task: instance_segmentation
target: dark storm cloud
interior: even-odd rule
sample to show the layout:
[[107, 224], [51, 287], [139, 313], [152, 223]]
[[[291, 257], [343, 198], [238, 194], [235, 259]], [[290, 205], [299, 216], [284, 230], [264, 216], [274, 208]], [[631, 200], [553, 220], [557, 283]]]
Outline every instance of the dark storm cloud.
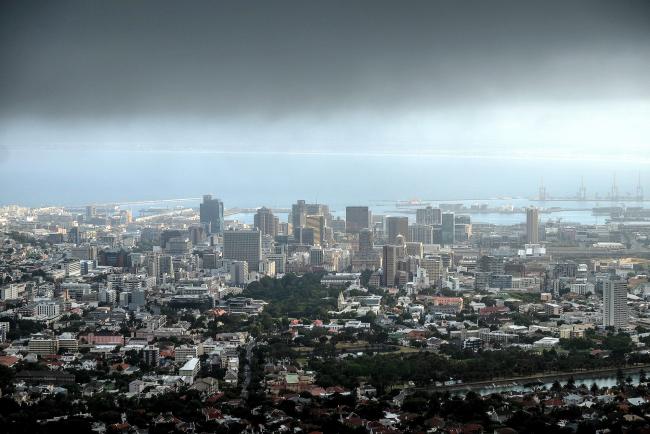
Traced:
[[395, 1], [257, 2], [77, 1], [3, 2], [0, 17], [0, 114], [5, 120], [17, 117], [84, 119], [121, 118], [164, 115], [289, 117], [303, 112], [335, 115], [347, 111], [390, 112], [394, 110], [513, 101], [647, 99], [650, 95], [650, 1]]

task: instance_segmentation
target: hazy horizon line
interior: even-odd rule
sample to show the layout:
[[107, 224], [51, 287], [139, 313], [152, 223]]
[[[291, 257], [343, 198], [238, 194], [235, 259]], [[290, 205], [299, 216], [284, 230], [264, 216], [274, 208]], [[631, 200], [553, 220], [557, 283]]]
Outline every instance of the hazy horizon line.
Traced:
[[524, 152], [506, 151], [485, 152], [476, 148], [463, 148], [461, 152], [457, 149], [427, 150], [408, 149], [403, 152], [392, 152], [383, 150], [375, 152], [363, 151], [349, 151], [337, 150], [333, 151], [313, 150], [247, 150], [211, 149], [200, 147], [174, 148], [152, 146], [120, 147], [107, 147], [99, 149], [89, 146], [64, 146], [56, 145], [4, 146], [0, 145], [0, 151], [11, 152], [24, 152], [38, 150], [62, 152], [80, 152], [117, 153], [127, 152], [144, 153], [177, 154], [181, 153], [213, 155], [234, 155], [253, 156], [264, 155], [316, 157], [325, 156], [386, 158], [399, 157], [472, 159], [529, 161], [533, 160], [556, 161], [571, 161], [635, 163], [650, 165], [650, 157], [638, 155], [614, 153], [593, 153], [588, 155], [578, 152], [571, 152], [558, 154], [561, 145], [555, 145], [551, 149], [555, 155], [549, 155], [548, 151], [532, 152], [528, 150]]

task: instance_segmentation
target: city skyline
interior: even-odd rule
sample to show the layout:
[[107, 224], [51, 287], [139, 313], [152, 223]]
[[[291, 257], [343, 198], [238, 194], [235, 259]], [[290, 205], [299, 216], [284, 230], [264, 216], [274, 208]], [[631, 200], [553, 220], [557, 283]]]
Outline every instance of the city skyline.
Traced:
[[238, 0], [5, 0], [0, 6], [0, 425], [7, 434], [81, 433], [86, 434], [236, 433], [391, 434], [412, 433], [471, 434], [650, 433], [650, 19], [650, 0], [331, 0], [327, 2]]

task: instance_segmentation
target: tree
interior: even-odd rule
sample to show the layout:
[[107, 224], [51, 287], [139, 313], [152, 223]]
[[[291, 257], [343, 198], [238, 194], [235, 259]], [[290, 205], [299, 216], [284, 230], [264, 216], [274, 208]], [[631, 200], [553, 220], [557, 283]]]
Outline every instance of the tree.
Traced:
[[360, 280], [360, 284], [364, 287], [367, 287], [370, 279], [372, 275], [373, 271], [369, 269], [366, 269], [361, 272]]
[[596, 395], [599, 391], [599, 389], [598, 385], [594, 382], [591, 386], [590, 389], [592, 393], [592, 394]]
[[6, 393], [13, 385], [15, 375], [14, 370], [10, 368], [0, 364], [0, 389]]
[[571, 390], [575, 388], [575, 381], [573, 377], [571, 375], [567, 381], [565, 388]]
[[624, 374], [621, 368], [618, 368], [616, 372], [616, 376], [617, 384], [622, 385], [623, 385], [624, 381]]
[[551, 390], [555, 392], [559, 392], [561, 390], [561, 386], [559, 382], [560, 381], [555, 380], [552, 385], [551, 388]]
[[603, 339], [602, 345], [603, 349], [611, 351], [613, 357], [620, 359], [632, 351], [633, 347], [632, 341], [629, 335], [622, 333], [617, 334], [610, 334]]

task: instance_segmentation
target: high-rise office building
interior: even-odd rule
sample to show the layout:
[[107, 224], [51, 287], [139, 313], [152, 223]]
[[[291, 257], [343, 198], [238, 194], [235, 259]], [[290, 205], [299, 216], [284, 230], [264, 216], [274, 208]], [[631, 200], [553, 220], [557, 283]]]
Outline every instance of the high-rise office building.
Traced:
[[408, 224], [408, 217], [399, 217], [394, 216], [386, 218], [386, 236], [388, 244], [396, 244], [397, 238], [398, 235], [402, 235], [405, 239], [409, 235]]
[[332, 216], [329, 210], [329, 206], [322, 204], [311, 204], [307, 203], [303, 200], [298, 200], [292, 207], [290, 219], [292, 226], [294, 238], [296, 238], [297, 229], [306, 227], [306, 219], [308, 215], [322, 215], [325, 220], [325, 226], [329, 227], [332, 220]]
[[299, 244], [312, 246], [316, 244], [315, 239], [314, 229], [305, 227], [297, 228], [294, 232], [293, 237], [295, 242]]
[[441, 231], [442, 239], [442, 244], [446, 244], [449, 245], [455, 243], [456, 238], [455, 235], [455, 214], [452, 212], [446, 212], [442, 214], [442, 233]]
[[230, 230], [224, 231], [224, 238], [223, 255], [224, 259], [228, 259], [247, 262], [249, 271], [258, 271], [262, 253], [261, 233], [258, 229], [253, 230]]
[[300, 237], [295, 235], [299, 235], [299, 229], [305, 227], [306, 218], [307, 212], [306, 208], [306, 204], [304, 200], [297, 200], [296, 204], [292, 204], [291, 215], [292, 233], [298, 241]]
[[151, 345], [147, 345], [143, 350], [143, 361], [146, 365], [156, 367], [158, 366], [160, 357], [160, 350], [157, 346]]
[[603, 325], [615, 327], [616, 329], [627, 326], [629, 321], [627, 305], [627, 282], [623, 280], [617, 280], [611, 279], [603, 282]]
[[192, 246], [191, 240], [187, 237], [171, 237], [167, 242], [165, 247], [165, 251], [170, 254], [175, 255], [180, 255], [187, 254], [191, 250]]
[[80, 244], [81, 240], [81, 236], [78, 225], [73, 227], [71, 227], [68, 231], [68, 242], [72, 243], [76, 245]]
[[441, 280], [443, 276], [444, 269], [442, 260], [440, 256], [430, 255], [426, 255], [420, 262], [420, 266], [425, 269], [430, 282], [433, 284], [438, 284]]
[[145, 289], [136, 289], [131, 292], [131, 299], [129, 305], [129, 309], [135, 310], [141, 308], [145, 306], [147, 302], [147, 295]]
[[200, 225], [193, 225], [188, 228], [188, 231], [190, 240], [193, 245], [198, 245], [206, 240], [206, 234], [205, 227]]
[[433, 226], [426, 224], [415, 224], [409, 226], [408, 240], [412, 242], [420, 242], [424, 244], [434, 244], [434, 230]]
[[160, 245], [163, 249], [167, 248], [167, 245], [170, 239], [174, 238], [183, 237], [184, 235], [183, 231], [182, 231], [178, 229], [169, 229], [162, 231], [162, 232], [160, 236]]
[[372, 222], [371, 212], [367, 206], [347, 206], [346, 209], [346, 233], [351, 233], [355, 234], [360, 232], [363, 229], [371, 228], [371, 220]]
[[200, 222], [209, 225], [209, 230], [211, 234], [222, 234], [224, 230], [224, 206], [222, 201], [218, 199], [213, 199], [211, 195], [203, 195], [203, 203], [200, 204]]
[[397, 271], [398, 263], [398, 246], [392, 245], [384, 245], [383, 248], [383, 265], [382, 263], [383, 271], [382, 282], [383, 286], [387, 287], [395, 285], [395, 280]]
[[425, 208], [419, 209], [416, 210], [416, 223], [423, 225], [429, 225], [433, 226], [440, 225], [442, 221], [442, 212], [440, 208], [432, 208], [430, 205]]
[[324, 262], [324, 253], [323, 249], [315, 247], [310, 248], [310, 265], [315, 266], [321, 266]]
[[424, 252], [423, 243], [421, 242], [407, 242], [405, 247], [406, 249], [406, 255], [408, 256], [412, 256], [418, 258], [422, 258]]
[[249, 271], [249, 266], [247, 261], [233, 261], [231, 268], [231, 282], [235, 285], [244, 285], [248, 283]]
[[488, 255], [482, 255], [477, 261], [476, 267], [477, 271], [482, 272], [493, 274], [504, 274], [504, 263], [502, 258], [494, 256]]
[[160, 270], [160, 266], [159, 255], [154, 253], [149, 253], [151, 254], [147, 254], [145, 261], [147, 272], [147, 276], [156, 278], [156, 283], [160, 283], [160, 277], [161, 273]]
[[329, 210], [329, 206], [324, 204], [320, 204], [316, 203], [312, 204], [306, 203], [305, 206], [305, 210], [307, 215], [320, 215], [324, 216], [325, 220], [325, 225], [329, 227], [331, 224], [332, 216]]
[[472, 235], [472, 230], [471, 217], [468, 215], [455, 215], [455, 241], [457, 242], [468, 241]]
[[326, 232], [326, 223], [325, 216], [321, 215], [307, 215], [305, 219], [305, 228], [313, 230], [313, 240], [312, 245], [324, 245]]
[[335, 219], [332, 219], [331, 224], [331, 228], [334, 234], [335, 233], [345, 233], [346, 231], [346, 221], [340, 217], [337, 216]]
[[212, 269], [217, 268], [217, 262], [218, 258], [217, 254], [211, 253], [204, 253], [202, 257], [202, 268], [208, 269]]
[[269, 235], [273, 237], [277, 236], [278, 230], [279, 220], [273, 213], [269, 208], [263, 207], [258, 209], [254, 217], [254, 226], [261, 231], [263, 235]]
[[363, 256], [368, 256], [372, 254], [374, 250], [374, 239], [372, 231], [369, 229], [362, 229], [359, 233], [359, 254]]
[[163, 254], [158, 256], [159, 270], [161, 275], [165, 275], [174, 276], [175, 271], [174, 266], [173, 259], [171, 255]]
[[454, 260], [453, 256], [453, 252], [441, 252], [440, 255], [443, 265], [444, 268], [448, 269], [453, 266]]
[[278, 227], [278, 235], [289, 236], [289, 223], [287, 222], [279, 222]]
[[526, 209], [526, 237], [527, 243], [532, 244], [537, 244], [539, 241], [539, 213], [538, 209], [534, 207], [531, 207]]

